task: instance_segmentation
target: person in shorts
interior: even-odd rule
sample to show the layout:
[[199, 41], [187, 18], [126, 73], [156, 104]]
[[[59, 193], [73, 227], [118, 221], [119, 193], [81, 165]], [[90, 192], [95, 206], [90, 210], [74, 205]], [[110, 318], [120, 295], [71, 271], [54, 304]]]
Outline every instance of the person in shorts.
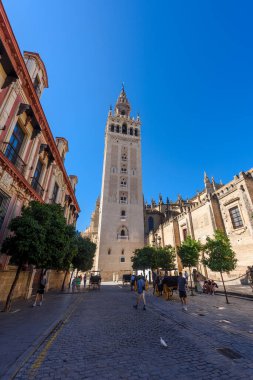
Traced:
[[39, 301], [39, 306], [42, 306], [44, 292], [47, 281], [46, 279], [46, 275], [43, 275], [42, 279], [40, 281], [36, 296], [33, 306], [34, 307], [36, 306], [38, 301]]
[[138, 293], [136, 304], [132, 306], [136, 309], [138, 308], [138, 305], [142, 298], [143, 302], [143, 310], [146, 310], [145, 290], [145, 281], [144, 277], [141, 276], [137, 278], [137, 295]]
[[134, 287], [136, 279], [136, 277], [133, 273], [131, 276], [130, 282], [131, 280], [130, 284], [131, 288], [131, 291], [134, 291]]
[[179, 295], [182, 305], [182, 309], [186, 311], [187, 311], [187, 306], [186, 301], [187, 297], [186, 290], [187, 282], [185, 277], [183, 277], [182, 272], [179, 272], [178, 283], [178, 287]]

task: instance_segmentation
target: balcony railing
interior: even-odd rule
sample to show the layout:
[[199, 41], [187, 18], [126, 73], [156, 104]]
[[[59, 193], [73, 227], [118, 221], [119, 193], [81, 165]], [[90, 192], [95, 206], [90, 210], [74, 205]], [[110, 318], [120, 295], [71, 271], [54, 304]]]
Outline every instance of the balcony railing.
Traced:
[[119, 235], [117, 237], [118, 240], [128, 240], [129, 239], [128, 235], [123, 235], [125, 236]]
[[23, 175], [24, 173], [24, 172], [26, 165], [25, 163], [18, 154], [18, 153], [13, 147], [10, 143], [4, 142], [1, 145], [0, 149], [1, 151], [9, 160]]
[[38, 181], [35, 177], [32, 177], [31, 185], [33, 188], [38, 194], [39, 195], [42, 197], [44, 192], [44, 190]]

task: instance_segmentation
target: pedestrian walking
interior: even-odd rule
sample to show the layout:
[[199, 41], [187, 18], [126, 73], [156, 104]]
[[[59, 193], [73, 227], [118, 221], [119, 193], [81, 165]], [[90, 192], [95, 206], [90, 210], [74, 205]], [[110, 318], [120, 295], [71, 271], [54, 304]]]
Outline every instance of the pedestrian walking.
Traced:
[[145, 280], [143, 276], [140, 276], [137, 280], [137, 296], [136, 305], [133, 305], [134, 308], [137, 309], [139, 304], [142, 298], [143, 302], [143, 310], [146, 310], [145, 290]]
[[85, 272], [83, 279], [84, 290], [86, 287], [86, 274]]
[[188, 278], [189, 276], [187, 271], [184, 272], [184, 277], [185, 277], [187, 284], [188, 282]]
[[131, 290], [132, 292], [134, 289], [134, 288], [136, 277], [133, 273], [131, 276], [130, 282]]
[[75, 277], [72, 281], [72, 293], [74, 293], [76, 289], [76, 279]]
[[46, 275], [43, 275], [40, 281], [39, 286], [37, 291], [35, 300], [33, 306], [34, 308], [37, 304], [37, 302], [39, 302], [38, 306], [42, 306], [43, 299], [45, 287], [47, 282], [46, 277]]
[[80, 290], [81, 280], [81, 276], [77, 276], [79, 277], [76, 277], [76, 287], [79, 292]]
[[182, 309], [186, 311], [187, 311], [187, 307], [186, 300], [187, 299], [186, 288], [187, 283], [185, 277], [182, 276], [182, 272], [179, 272], [178, 283], [179, 296], [182, 304]]

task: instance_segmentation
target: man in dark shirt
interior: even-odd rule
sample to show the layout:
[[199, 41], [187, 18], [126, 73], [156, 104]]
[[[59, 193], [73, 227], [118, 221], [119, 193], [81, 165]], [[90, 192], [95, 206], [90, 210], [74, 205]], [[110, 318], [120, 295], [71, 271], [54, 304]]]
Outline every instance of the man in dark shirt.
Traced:
[[143, 309], [145, 312], [146, 308], [145, 291], [145, 278], [143, 276], [139, 276], [141, 277], [137, 278], [137, 292], [138, 294], [136, 304], [132, 306], [136, 309], [138, 308], [139, 301], [140, 303], [141, 297], [143, 300]]
[[187, 282], [185, 278], [182, 276], [182, 272], [179, 272], [178, 283], [179, 296], [181, 301], [183, 310], [187, 311], [186, 298], [187, 298], [186, 289]]

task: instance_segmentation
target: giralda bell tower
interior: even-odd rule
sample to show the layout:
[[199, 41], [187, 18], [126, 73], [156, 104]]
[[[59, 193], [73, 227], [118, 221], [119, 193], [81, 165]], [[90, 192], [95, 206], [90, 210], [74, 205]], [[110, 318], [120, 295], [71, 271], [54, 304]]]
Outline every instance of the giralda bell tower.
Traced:
[[102, 186], [98, 234], [98, 248], [96, 260], [96, 268], [101, 271], [102, 280], [107, 281], [121, 279], [124, 273], [129, 273], [132, 269], [131, 257], [135, 249], [143, 247], [144, 243], [144, 227], [143, 206], [142, 183], [141, 150], [141, 125], [139, 116], [135, 119], [130, 117], [131, 108], [125, 93], [123, 86], [117, 101], [114, 112], [110, 110], [108, 116], [106, 126]]

